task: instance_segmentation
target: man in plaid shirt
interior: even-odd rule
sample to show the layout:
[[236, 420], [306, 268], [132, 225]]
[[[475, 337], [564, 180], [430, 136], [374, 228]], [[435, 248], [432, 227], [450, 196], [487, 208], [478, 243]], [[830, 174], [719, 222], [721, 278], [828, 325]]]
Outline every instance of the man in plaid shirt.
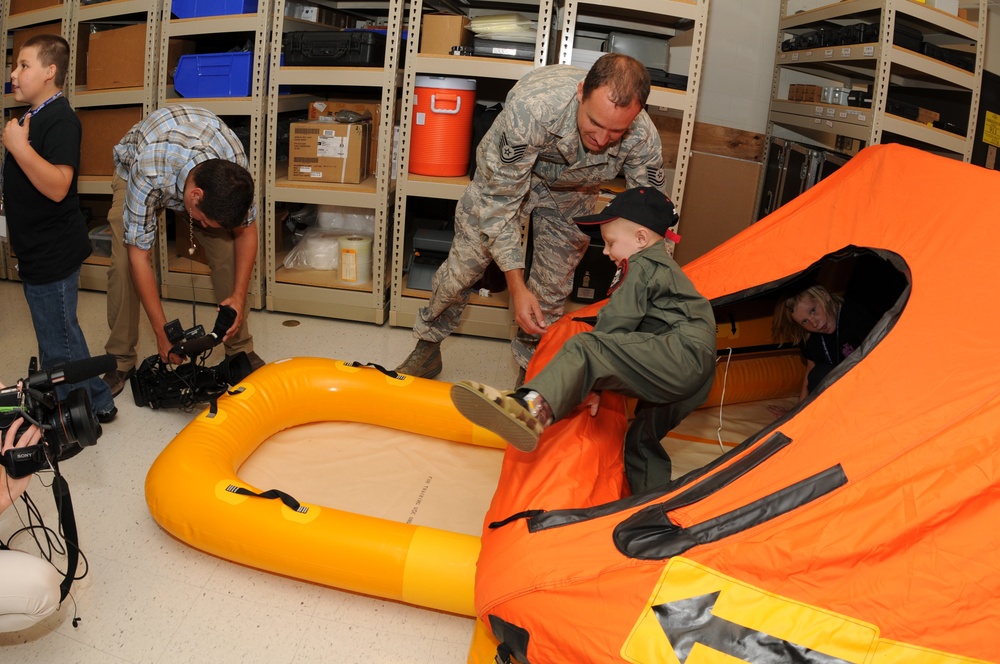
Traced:
[[245, 320], [247, 293], [258, 247], [253, 201], [254, 185], [242, 143], [220, 118], [205, 109], [182, 105], [172, 105], [155, 111], [133, 127], [114, 148], [115, 173], [112, 182], [113, 199], [108, 219], [113, 235], [111, 267], [108, 274], [108, 321], [111, 331], [105, 349], [117, 358], [117, 369], [103, 376], [115, 395], [121, 392], [137, 361], [139, 302], [145, 310], [156, 336], [158, 353], [164, 361], [181, 362], [181, 358], [168, 354], [172, 346], [164, 332], [165, 317], [150, 256], [157, 234], [158, 213], [166, 207], [190, 218], [194, 241], [205, 249], [217, 302], [234, 308], [238, 315], [223, 339], [227, 356], [246, 351], [255, 370], [264, 363], [253, 351], [253, 342]]

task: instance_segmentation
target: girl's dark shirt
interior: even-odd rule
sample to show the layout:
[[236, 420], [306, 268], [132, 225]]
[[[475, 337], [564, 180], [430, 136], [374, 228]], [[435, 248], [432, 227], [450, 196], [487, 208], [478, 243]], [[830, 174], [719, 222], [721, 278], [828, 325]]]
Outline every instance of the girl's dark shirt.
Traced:
[[856, 350], [871, 331], [879, 318], [860, 305], [844, 302], [839, 317], [837, 329], [833, 334], [810, 334], [803, 347], [804, 356], [818, 365], [826, 364], [836, 366]]
[[77, 193], [77, 172], [79, 167], [82, 130], [79, 120], [65, 97], [60, 97], [45, 106], [29, 120], [29, 141], [38, 154], [51, 164], [72, 166], [74, 174], [67, 196], [60, 202], [52, 201], [37, 190], [8, 151], [4, 163], [4, 201], [12, 248], [17, 257], [18, 272], [21, 279], [30, 284], [46, 284], [64, 279], [77, 270], [92, 250], [87, 228]]

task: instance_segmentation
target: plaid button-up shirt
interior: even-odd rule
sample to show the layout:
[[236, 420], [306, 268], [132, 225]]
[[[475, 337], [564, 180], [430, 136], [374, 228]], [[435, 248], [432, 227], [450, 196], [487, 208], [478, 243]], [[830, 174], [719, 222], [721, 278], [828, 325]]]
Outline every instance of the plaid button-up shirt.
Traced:
[[[116, 172], [127, 184], [124, 206], [124, 243], [148, 250], [156, 240], [157, 212], [165, 208], [184, 211], [184, 185], [192, 168], [207, 159], [220, 158], [250, 168], [242, 143], [220, 118], [205, 109], [182, 105], [172, 105], [153, 112], [131, 129], [113, 149]], [[252, 224], [256, 217], [256, 207], [251, 205], [244, 227]]]

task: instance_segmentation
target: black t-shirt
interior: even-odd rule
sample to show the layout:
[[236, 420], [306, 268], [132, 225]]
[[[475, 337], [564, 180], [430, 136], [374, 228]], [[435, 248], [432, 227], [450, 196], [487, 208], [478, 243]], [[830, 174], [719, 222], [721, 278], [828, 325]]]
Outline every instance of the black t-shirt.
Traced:
[[19, 275], [26, 283], [43, 284], [64, 279], [75, 271], [92, 250], [77, 191], [77, 173], [80, 159], [81, 123], [65, 98], [60, 97], [46, 105], [30, 119], [29, 140], [36, 152], [50, 164], [71, 166], [74, 170], [73, 180], [65, 198], [59, 202], [52, 201], [35, 188], [10, 153], [6, 153], [4, 164], [4, 199], [12, 248], [17, 257]]
[[845, 301], [841, 308], [836, 331], [831, 334], [810, 334], [804, 345], [803, 351], [806, 358], [818, 365], [829, 365], [836, 366], [858, 348], [877, 322], [878, 318], [863, 306]]

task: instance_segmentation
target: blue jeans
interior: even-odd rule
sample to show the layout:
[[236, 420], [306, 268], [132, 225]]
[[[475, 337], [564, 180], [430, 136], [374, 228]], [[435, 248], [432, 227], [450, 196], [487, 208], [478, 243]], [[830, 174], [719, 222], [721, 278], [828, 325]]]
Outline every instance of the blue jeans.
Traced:
[[[39, 368], [44, 371], [50, 371], [62, 364], [89, 358], [90, 354], [86, 340], [77, 318], [79, 268], [73, 274], [61, 280], [40, 285], [23, 282], [23, 288], [35, 331], [39, 349]], [[109, 413], [115, 406], [109, 387], [98, 375], [80, 383], [57, 385], [56, 390], [57, 397], [62, 401], [76, 387], [86, 387], [93, 413], [103, 415]]]

